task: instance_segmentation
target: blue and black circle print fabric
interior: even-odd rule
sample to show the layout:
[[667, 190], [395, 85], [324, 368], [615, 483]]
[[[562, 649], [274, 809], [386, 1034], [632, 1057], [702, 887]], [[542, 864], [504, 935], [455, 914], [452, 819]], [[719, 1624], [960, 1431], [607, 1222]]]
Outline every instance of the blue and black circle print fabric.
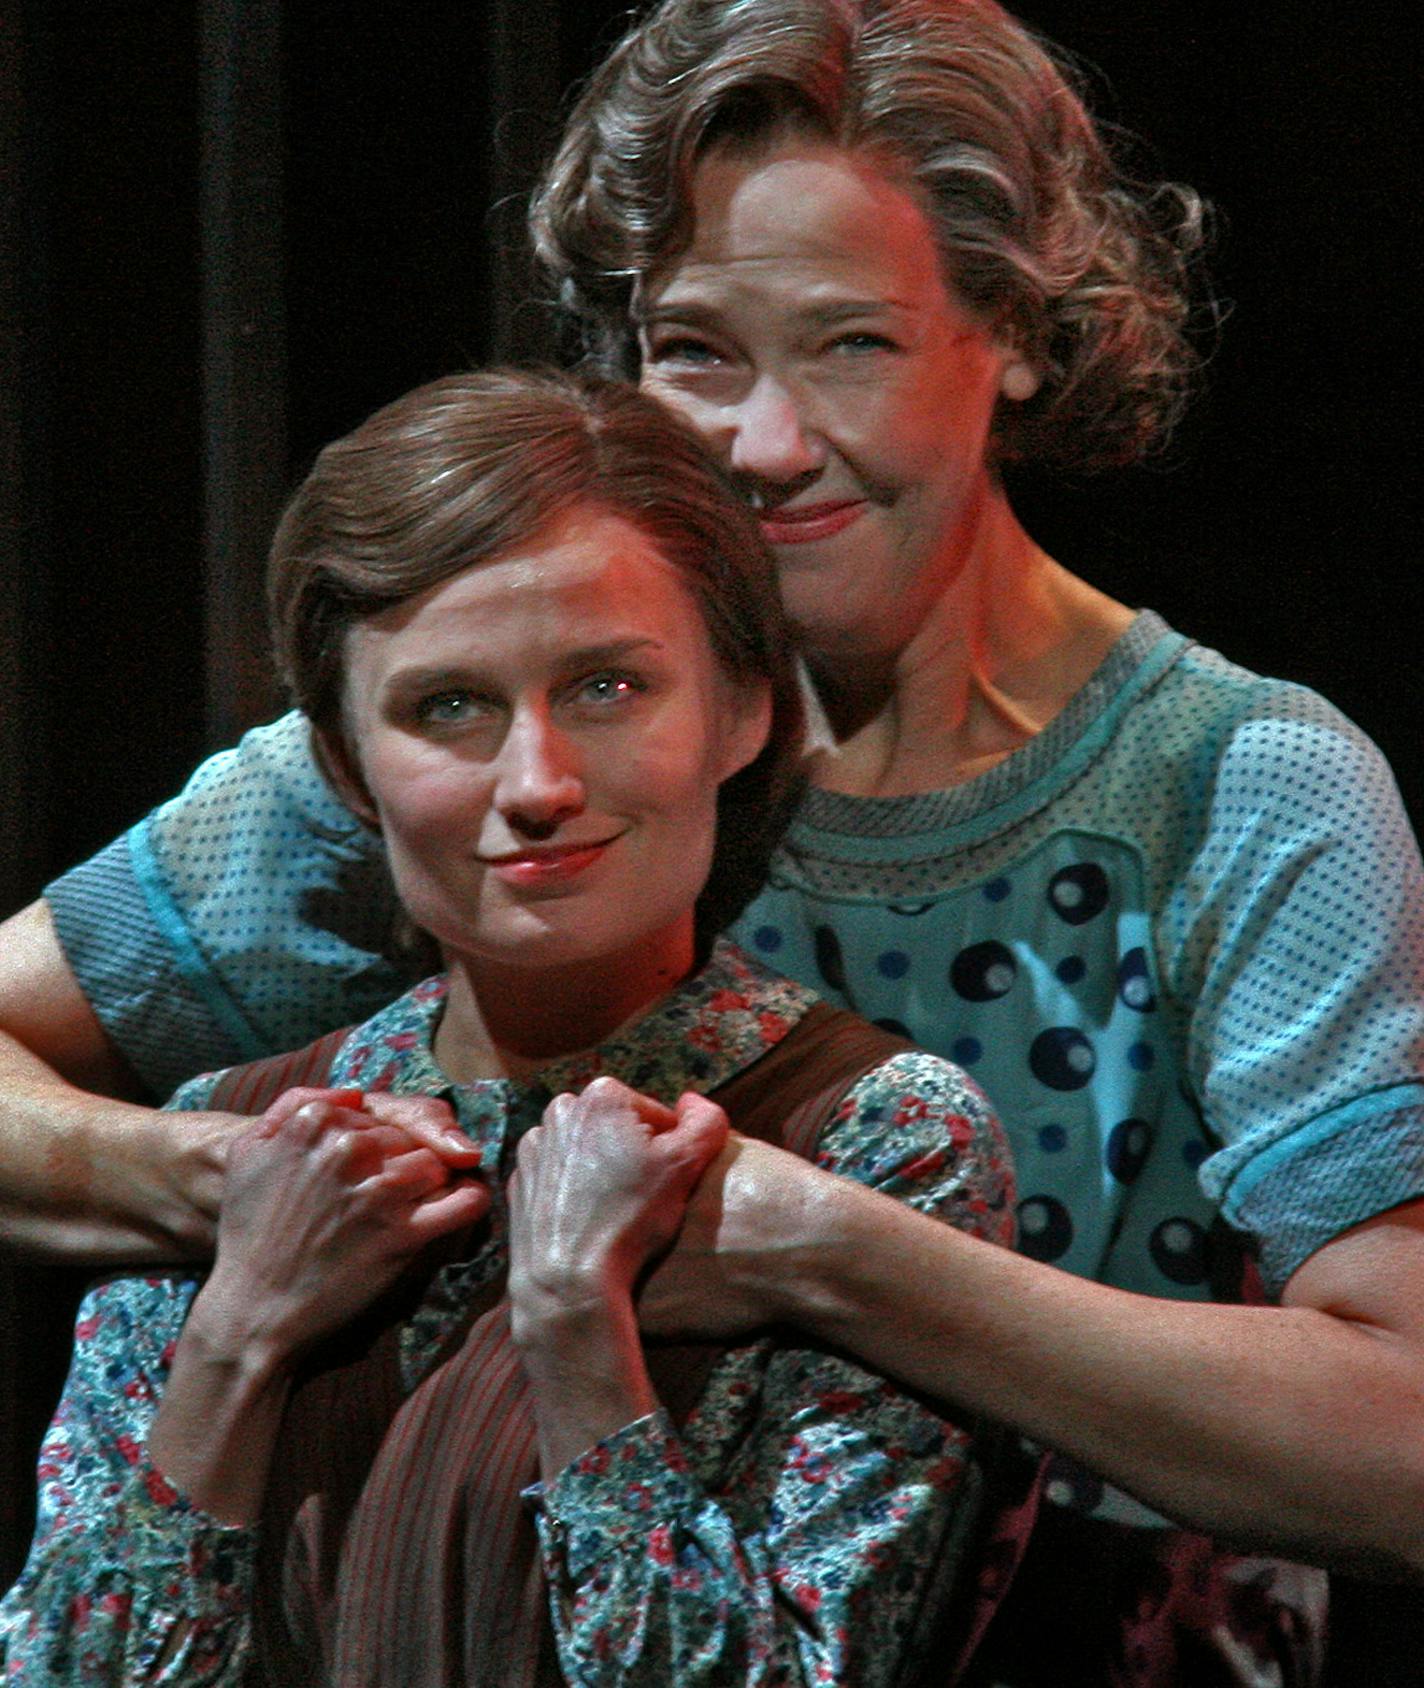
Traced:
[[1073, 831], [1053, 836], [1007, 871], [976, 884], [898, 905], [818, 897], [774, 886], [760, 898], [740, 936], [752, 950], [870, 1018], [961, 1064], [989, 1094], [1008, 1128], [1018, 1166], [1020, 1250], [1036, 1258], [1143, 1293], [1208, 1296], [1205, 1242], [1213, 1210], [1197, 1189], [1194, 1172], [1209, 1149], [1196, 1109], [1183, 1091], [1152, 959], [1150, 926], [1139, 861], [1131, 850], [1112, 840]]

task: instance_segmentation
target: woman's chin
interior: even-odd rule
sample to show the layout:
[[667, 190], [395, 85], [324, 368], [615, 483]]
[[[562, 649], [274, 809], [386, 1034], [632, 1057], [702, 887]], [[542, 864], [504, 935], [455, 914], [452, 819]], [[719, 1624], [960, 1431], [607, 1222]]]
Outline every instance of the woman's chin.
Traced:
[[463, 962], [475, 976], [510, 972], [532, 975], [563, 970], [624, 967], [630, 955], [642, 954], [658, 943], [658, 933], [640, 922], [623, 929], [593, 923], [588, 911], [558, 910], [547, 906], [523, 911], [493, 927], [487, 923], [479, 931], [441, 942], [447, 957]]

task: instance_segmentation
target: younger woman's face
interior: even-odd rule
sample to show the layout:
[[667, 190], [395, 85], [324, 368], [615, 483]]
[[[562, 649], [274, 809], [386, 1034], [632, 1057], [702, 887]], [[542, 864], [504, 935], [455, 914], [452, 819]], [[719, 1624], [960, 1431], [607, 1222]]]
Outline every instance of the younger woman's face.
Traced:
[[481, 965], [535, 969], [597, 962], [685, 972], [692, 961], [693, 908], [712, 864], [718, 785], [757, 755], [766, 740], [770, 708], [765, 692], [736, 695], [717, 667], [697, 603], [676, 570], [636, 525], [592, 508], [576, 512], [534, 540], [357, 625], [347, 638], [345, 720], [363, 791], [361, 806], [383, 833], [400, 898], [413, 918], [479, 978]]

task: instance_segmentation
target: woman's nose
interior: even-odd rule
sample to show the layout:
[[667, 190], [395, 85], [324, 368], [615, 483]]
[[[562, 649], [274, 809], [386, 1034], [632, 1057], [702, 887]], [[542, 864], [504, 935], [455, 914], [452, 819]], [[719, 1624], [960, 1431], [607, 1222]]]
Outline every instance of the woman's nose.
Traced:
[[766, 375], [758, 377], [731, 410], [731, 444], [726, 465], [737, 475], [778, 484], [796, 480], [822, 468], [827, 453], [823, 439], [808, 425], [800, 395], [784, 382]]
[[547, 708], [516, 710], [496, 757], [495, 806], [510, 826], [524, 833], [545, 833], [564, 819], [581, 811], [585, 797], [579, 749], [552, 719]]

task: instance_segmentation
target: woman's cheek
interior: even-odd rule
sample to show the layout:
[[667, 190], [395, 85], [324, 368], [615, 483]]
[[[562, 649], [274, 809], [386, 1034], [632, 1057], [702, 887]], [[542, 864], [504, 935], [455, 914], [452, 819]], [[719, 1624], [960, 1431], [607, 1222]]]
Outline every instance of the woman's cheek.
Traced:
[[448, 761], [433, 766], [428, 758], [409, 757], [402, 768], [392, 770], [393, 777], [387, 784], [383, 810], [387, 820], [412, 836], [439, 835], [456, 823], [467, 826], [478, 822], [488, 801], [487, 780], [476, 777], [470, 768], [450, 765]]

